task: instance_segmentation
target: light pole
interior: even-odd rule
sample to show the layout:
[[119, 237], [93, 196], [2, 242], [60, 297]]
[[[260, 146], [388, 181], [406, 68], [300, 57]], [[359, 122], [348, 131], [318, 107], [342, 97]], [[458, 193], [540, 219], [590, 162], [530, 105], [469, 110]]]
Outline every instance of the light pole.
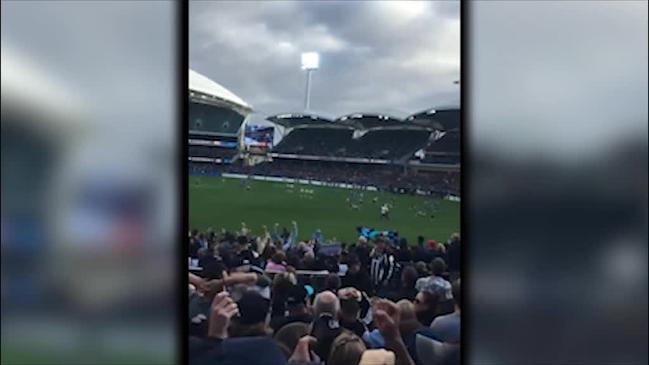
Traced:
[[306, 81], [304, 103], [304, 108], [306, 112], [310, 107], [310, 87], [311, 75], [312, 71], [317, 70], [319, 66], [319, 53], [314, 52], [301, 53], [301, 68], [306, 71]]

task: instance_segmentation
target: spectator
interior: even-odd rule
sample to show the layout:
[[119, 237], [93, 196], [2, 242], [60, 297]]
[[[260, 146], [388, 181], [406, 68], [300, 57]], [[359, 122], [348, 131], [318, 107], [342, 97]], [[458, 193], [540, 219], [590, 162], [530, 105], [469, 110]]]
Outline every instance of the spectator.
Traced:
[[331, 291], [335, 293], [336, 293], [341, 286], [341, 281], [340, 277], [336, 274], [331, 273], [325, 278], [323, 290], [327, 291]]
[[386, 241], [382, 238], [377, 238], [375, 247], [371, 255], [370, 274], [373, 286], [378, 296], [385, 296], [389, 288], [389, 284], [395, 269], [396, 263], [393, 255], [388, 252], [386, 248]]
[[271, 258], [269, 262], [266, 265], [266, 271], [271, 272], [282, 272], [286, 271], [286, 269], [285, 262], [286, 258], [285, 254], [281, 251], [277, 251]]
[[342, 332], [333, 342], [331, 348], [326, 364], [329, 365], [340, 365], [359, 364], [363, 353], [367, 349], [360, 337], [350, 332]]
[[340, 309], [338, 315], [339, 322], [342, 327], [350, 331], [360, 337], [364, 335], [367, 330], [366, 326], [359, 318], [361, 310], [360, 304], [361, 300], [361, 294], [356, 288], [342, 288], [338, 294], [340, 303]]
[[433, 251], [433, 258], [440, 258], [444, 260], [446, 260], [446, 247], [443, 243], [439, 242], [435, 242], [435, 247]]
[[271, 293], [271, 318], [278, 316], [284, 316], [286, 311], [286, 299], [290, 291], [297, 283], [297, 279], [294, 273], [290, 272], [284, 272], [275, 275], [272, 286]]
[[440, 300], [448, 300], [452, 299], [451, 285], [447, 280], [443, 278], [443, 275], [446, 270], [446, 265], [443, 259], [439, 258], [435, 258], [432, 263], [432, 274], [428, 277], [418, 279], [415, 286], [418, 291], [424, 291], [433, 293], [439, 296]]
[[[431, 336], [428, 328], [423, 325], [417, 320], [415, 308], [412, 302], [404, 299], [397, 302], [396, 304], [399, 308], [400, 314], [399, 330], [403, 342], [406, 346], [410, 355], [417, 364], [417, 360], [415, 344], [415, 335], [421, 332], [428, 336]], [[378, 329], [377, 328], [363, 337], [370, 345], [373, 348], [383, 348], [385, 345], [385, 340]]]
[[460, 289], [460, 278], [452, 284], [453, 295], [455, 304], [455, 309], [453, 313], [441, 316], [435, 318], [430, 326], [434, 337], [444, 342], [453, 343], [460, 343], [461, 316], [460, 315], [461, 302]]
[[317, 265], [314, 256], [315, 255], [311, 252], [306, 252], [300, 266], [299, 267], [304, 270], [307, 270], [316, 271], [317, 267]]
[[266, 318], [268, 314], [270, 303], [269, 299], [263, 298], [258, 292], [251, 290], [247, 290], [242, 294], [241, 298], [237, 301], [237, 305], [240, 315], [232, 321], [229, 331], [229, 337], [241, 337], [268, 336], [271, 332], [266, 325]]
[[272, 256], [277, 252], [275, 245], [271, 244], [267, 244], [264, 248], [261, 255], [260, 256], [260, 261], [267, 263], [271, 260]]
[[416, 335], [421, 334], [427, 337], [433, 337], [432, 331], [429, 327], [425, 326], [418, 320], [414, 304], [407, 300], [401, 300], [395, 304], [399, 306], [401, 315], [399, 329], [404, 343], [409, 353], [415, 364], [422, 365], [428, 363], [427, 361], [421, 361], [417, 353], [416, 342]]
[[256, 337], [234, 338], [221, 339], [201, 338], [191, 337], [189, 343], [189, 364], [194, 365], [211, 365], [215, 364], [224, 365], [237, 365], [244, 364], [267, 365], [286, 365], [286, 360], [282, 353], [274, 341], [268, 337]]
[[370, 253], [371, 251], [368, 242], [367, 238], [361, 236], [359, 237], [357, 246], [355, 248], [355, 252], [356, 256], [359, 260], [363, 269], [368, 271], [370, 263]]
[[412, 266], [406, 266], [403, 270], [401, 274], [401, 284], [398, 289], [391, 296], [391, 300], [398, 301], [402, 299], [406, 299], [413, 302], [418, 292], [418, 290], [414, 287], [419, 277], [416, 269]]
[[201, 274], [203, 278], [210, 280], [211, 279], [221, 279], [227, 276], [227, 269], [220, 257], [216, 257], [213, 253], [215, 249], [205, 249], [201, 248], [199, 251], [199, 257], [198, 266], [202, 268]]
[[313, 312], [316, 319], [322, 315], [327, 314], [334, 318], [337, 318], [338, 311], [340, 307], [339, 299], [333, 292], [329, 291], [325, 291], [316, 295], [313, 306]]
[[309, 334], [309, 325], [306, 323], [298, 322], [294, 322], [282, 326], [274, 335], [274, 339], [282, 352], [288, 360], [293, 352], [294, 352], [300, 338]]
[[401, 315], [399, 306], [388, 300], [378, 300], [373, 306], [373, 315], [378, 329], [385, 342], [385, 348], [395, 353], [395, 364], [400, 365], [413, 365], [414, 361], [408, 352], [407, 348], [402, 339], [399, 328]]
[[402, 299], [396, 303], [399, 307], [401, 315], [399, 328], [401, 334], [403, 338], [408, 337], [424, 326], [417, 320], [414, 304], [410, 301], [406, 299]]
[[340, 305], [337, 296], [328, 290], [317, 295], [314, 301], [314, 320], [312, 324], [312, 335], [318, 340], [314, 352], [322, 359], [327, 359], [330, 352], [332, 342], [342, 331], [337, 318]]
[[395, 256], [398, 262], [408, 262], [412, 261], [412, 255], [408, 246], [407, 240], [405, 238], [401, 238], [399, 245], [399, 248]]
[[286, 260], [287, 266], [290, 266], [294, 268], [301, 267], [302, 265], [301, 260], [298, 254], [295, 250], [291, 250], [289, 251], [288, 251]]
[[448, 270], [452, 273], [459, 273], [460, 269], [461, 255], [461, 242], [459, 234], [455, 233], [451, 237], [449, 241], [447, 249], [448, 265]]
[[420, 291], [415, 298], [414, 302], [415, 312], [416, 316], [420, 323], [425, 326], [429, 326], [437, 314], [437, 307], [439, 300], [439, 295], [426, 291]]
[[201, 247], [201, 246], [197, 239], [193, 237], [189, 237], [189, 257], [194, 258], [198, 258], [198, 252]]
[[362, 270], [361, 263], [356, 255], [351, 255], [348, 261], [348, 270], [346, 274], [342, 279], [342, 285], [345, 287], [353, 287], [357, 289], [370, 295], [372, 294], [371, 285], [371, 281], [369, 275], [366, 270]]
[[237, 239], [237, 248], [236, 246], [237, 255], [236, 253], [237, 262], [242, 265], [250, 264], [257, 265], [257, 260], [255, 254], [251, 248], [247, 236], [239, 236]]
[[430, 256], [428, 251], [424, 246], [424, 237], [420, 236], [418, 238], [417, 246], [414, 251], [413, 258], [414, 261], [417, 262], [421, 261], [422, 262], [430, 262]]
[[288, 316], [276, 316], [270, 319], [270, 326], [276, 334], [283, 326], [296, 322], [307, 323], [312, 323], [313, 318], [309, 312], [307, 300], [307, 291], [302, 285], [294, 285], [287, 294], [286, 301], [286, 307], [288, 311]]
[[430, 275], [430, 272], [425, 262], [421, 261], [419, 261], [415, 263], [415, 268], [417, 271], [418, 277], [421, 278], [426, 277]]

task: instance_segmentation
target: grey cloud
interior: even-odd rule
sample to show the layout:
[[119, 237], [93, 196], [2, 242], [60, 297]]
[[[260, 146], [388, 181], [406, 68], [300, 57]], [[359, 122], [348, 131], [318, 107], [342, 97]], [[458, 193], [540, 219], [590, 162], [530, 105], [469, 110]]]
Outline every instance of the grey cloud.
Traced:
[[305, 77], [299, 68], [299, 54], [304, 51], [317, 51], [321, 53], [321, 68], [313, 74], [312, 108], [336, 115], [356, 111], [369, 111], [390, 109], [411, 112], [438, 105], [459, 105], [459, 87], [452, 82], [459, 78], [459, 7], [455, 4], [439, 4], [423, 2], [398, 3], [368, 2], [328, 2], [191, 2], [190, 7], [190, 66], [228, 88], [248, 101], [258, 110], [269, 113], [301, 109]]

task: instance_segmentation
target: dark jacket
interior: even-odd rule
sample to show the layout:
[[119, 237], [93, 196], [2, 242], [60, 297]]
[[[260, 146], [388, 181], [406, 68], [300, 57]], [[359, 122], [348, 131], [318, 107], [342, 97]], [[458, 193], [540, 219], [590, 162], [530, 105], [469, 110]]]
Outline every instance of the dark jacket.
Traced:
[[196, 365], [215, 365], [213, 364], [226, 365], [254, 364], [263, 365], [285, 365], [287, 362], [285, 357], [274, 342], [271, 337], [259, 337], [231, 338], [224, 340], [190, 337], [189, 350], [189, 364]]
[[371, 294], [371, 283], [369, 275], [365, 270], [361, 269], [358, 273], [348, 273], [342, 277], [342, 287], [353, 287], [357, 289], [366, 293]]

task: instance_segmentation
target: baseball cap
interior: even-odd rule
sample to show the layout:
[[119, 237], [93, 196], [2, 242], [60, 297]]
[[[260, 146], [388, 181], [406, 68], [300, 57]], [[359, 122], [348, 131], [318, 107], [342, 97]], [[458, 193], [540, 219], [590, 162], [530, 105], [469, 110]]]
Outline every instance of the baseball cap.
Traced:
[[264, 322], [270, 306], [270, 300], [266, 299], [259, 293], [255, 291], [247, 291], [242, 294], [237, 303], [240, 315], [239, 323], [244, 324], [254, 324]]
[[286, 298], [286, 303], [289, 307], [294, 306], [305, 303], [308, 293], [304, 286], [300, 285], [293, 285], [289, 290], [288, 294]]

